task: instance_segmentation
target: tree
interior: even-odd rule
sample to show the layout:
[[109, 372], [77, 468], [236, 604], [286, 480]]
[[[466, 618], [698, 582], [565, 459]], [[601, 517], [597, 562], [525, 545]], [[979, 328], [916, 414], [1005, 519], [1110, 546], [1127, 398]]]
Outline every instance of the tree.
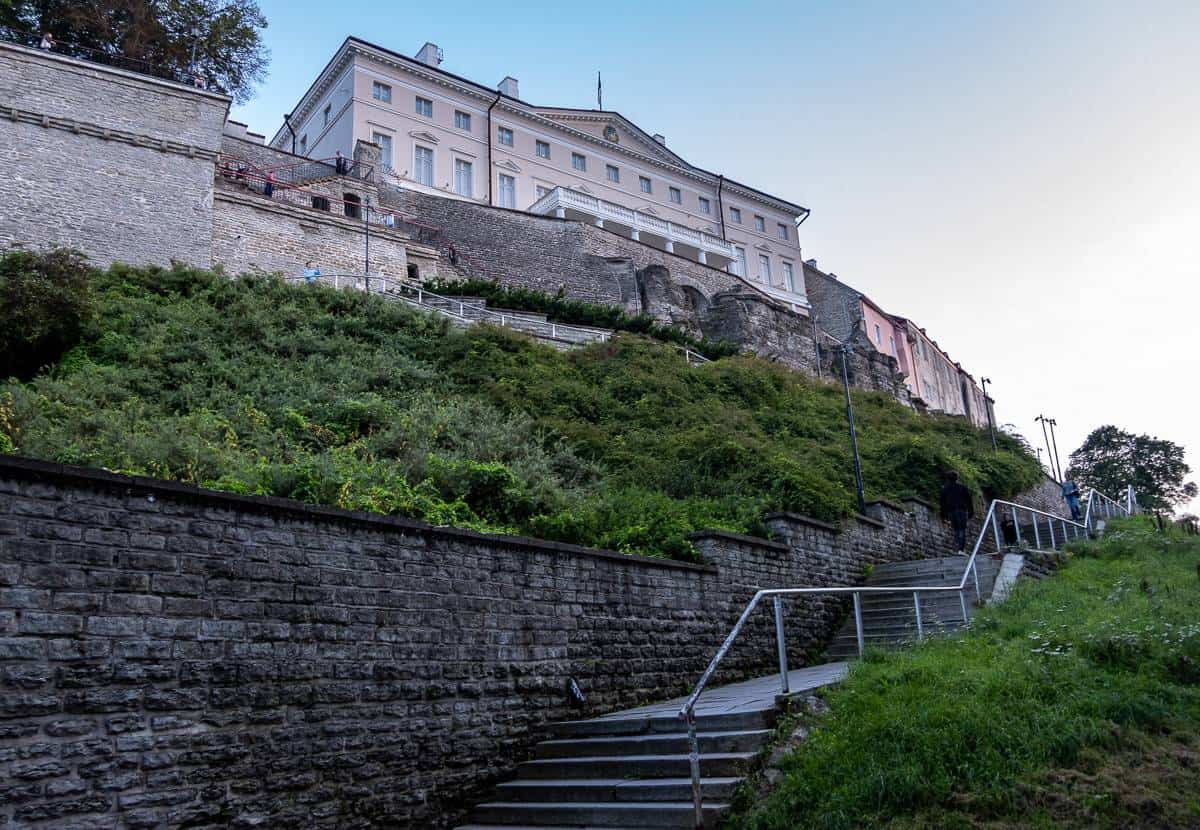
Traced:
[[1196, 483], [1183, 481], [1190, 469], [1184, 460], [1184, 448], [1170, 441], [1145, 435], [1134, 435], [1109, 424], [1096, 429], [1087, 438], [1082, 446], [1071, 454], [1067, 476], [1111, 495], [1123, 492], [1127, 485], [1133, 485], [1140, 506], [1153, 510], [1168, 510], [1195, 497], [1197, 493]]
[[254, 0], [0, 0], [0, 27], [29, 39], [49, 31], [58, 42], [57, 51], [163, 76], [190, 83], [196, 74], [203, 78], [207, 88], [225, 92], [240, 104], [252, 97], [255, 85], [263, 80], [269, 57], [260, 32], [268, 23]]
[[0, 378], [15, 376], [21, 379], [31, 378], [43, 367], [53, 363], [79, 341], [92, 315], [92, 282], [94, 273], [79, 252], [61, 249], [39, 253], [19, 249], [0, 255], [0, 320], [7, 321], [0, 328]]

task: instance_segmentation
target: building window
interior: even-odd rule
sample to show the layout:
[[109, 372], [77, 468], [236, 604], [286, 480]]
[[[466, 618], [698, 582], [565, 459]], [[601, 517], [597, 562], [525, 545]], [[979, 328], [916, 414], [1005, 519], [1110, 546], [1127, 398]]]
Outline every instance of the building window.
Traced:
[[473, 167], [471, 162], [460, 159], [455, 159], [454, 166], [455, 178], [454, 185], [454, 189], [457, 194], [462, 196], [469, 197], [473, 197]]
[[780, 222], [777, 226], [777, 232], [780, 239], [785, 240], [789, 240], [789, 235], [788, 226]]
[[898, 358], [894, 336], [890, 335], [889, 338], [890, 351], [892, 356]]
[[754, 218], [755, 230], [760, 233], [765, 232], [765, 221], [764, 217], [756, 215]]
[[786, 261], [782, 263], [784, 286], [787, 290], [793, 292], [795, 291], [794, 276], [794, 271], [792, 263]]
[[572, 153], [571, 160], [572, 167], [576, 170], [581, 171], [586, 171], [587, 168], [586, 163], [586, 158], [584, 155], [577, 153]]
[[361, 201], [358, 195], [350, 193], [344, 193], [343, 197], [344, 215], [349, 218], [357, 219], [362, 217], [361, 208]]
[[536, 155], [541, 158], [548, 159], [551, 157], [549, 142], [538, 140], [536, 142]]
[[300, 140], [299, 145], [300, 154], [304, 155], [307, 151], [307, 135], [303, 135]]
[[650, 178], [643, 176], [639, 176], [639, 185], [641, 192], [649, 194], [652, 193], [652, 184]]
[[875, 323], [874, 327], [875, 339], [878, 346], [881, 346], [882, 342], [881, 337], [881, 330], [879, 325]]
[[746, 276], [747, 267], [746, 252], [744, 248], [737, 247], [735, 250], [735, 260], [731, 263], [729, 267], [732, 273], [742, 277]]
[[392, 89], [389, 85], [376, 81], [372, 85], [372, 97], [375, 99], [385, 103], [390, 103], [392, 99]]
[[512, 129], [505, 127], [497, 127], [497, 140], [499, 144], [511, 147], [514, 145], [514, 137]]
[[311, 198], [311, 204], [313, 209], [324, 211], [328, 212], [331, 208], [330, 200], [326, 197], [313, 195]]
[[536, 195], [539, 200], [547, 195], [552, 192], [552, 188], [550, 188], [540, 185], [536, 185], [535, 188]]
[[669, 187], [669, 201], [676, 204], [682, 204], [681, 192], [680, 188]]
[[415, 113], [418, 115], [431, 118], [433, 114], [433, 101], [416, 95], [415, 100]]
[[391, 170], [393, 165], [393, 145], [392, 136], [377, 132], [372, 132], [372, 139], [380, 148], [380, 159], [384, 170]]
[[707, 214], [711, 214], [711, 203], [709, 199], [700, 196], [699, 201], [699, 206], [702, 213]]
[[502, 173], [499, 177], [499, 206], [507, 208], [516, 208], [516, 190], [514, 177]]
[[456, 110], [455, 113], [455, 128], [470, 132], [471, 128], [471, 115], [465, 112]]
[[740, 209], [735, 207], [730, 207], [730, 220], [735, 223], [740, 224], [742, 223], [742, 215]]
[[434, 152], [432, 148], [416, 145], [414, 151], [414, 166], [413, 177], [417, 183], [430, 187], [434, 186]]
[[620, 183], [620, 173], [619, 168], [613, 165], [606, 165], [606, 175], [609, 182]]
[[760, 279], [768, 285], [771, 285], [771, 267], [770, 256], [763, 254], [759, 254], [760, 274]]
[[323, 126], [328, 126], [331, 113], [331, 103], [325, 106], [323, 113]]

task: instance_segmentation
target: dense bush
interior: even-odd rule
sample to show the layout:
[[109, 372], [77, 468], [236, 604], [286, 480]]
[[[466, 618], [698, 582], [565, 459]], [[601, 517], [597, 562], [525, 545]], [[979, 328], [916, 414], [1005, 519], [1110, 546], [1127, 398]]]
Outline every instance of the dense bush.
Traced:
[[93, 272], [80, 253], [63, 249], [42, 252], [15, 250], [0, 257], [0, 353], [0, 378], [15, 376], [25, 379], [31, 377], [41, 368], [55, 362], [78, 341], [91, 317], [91, 283]]
[[591, 326], [644, 335], [657, 340], [686, 347], [713, 360], [738, 354], [738, 344], [723, 340], [695, 339], [680, 327], [660, 324], [650, 315], [629, 315], [620, 308], [567, 299], [563, 290], [553, 294], [520, 287], [504, 286], [497, 282], [477, 279], [462, 280], [437, 280], [427, 285], [431, 292], [447, 296], [483, 297], [491, 307], [542, 313], [555, 322]]
[[[57, 365], [28, 382], [0, 385], [0, 435], [24, 455], [175, 479], [243, 493], [269, 494], [489, 530], [523, 532], [563, 541], [686, 558], [692, 554], [688, 533], [710, 527], [753, 533], [764, 510], [784, 509], [832, 520], [854, 509], [841, 390], [746, 356], [689, 368], [679, 351], [632, 335], [562, 354], [511, 332], [484, 326], [462, 330], [388, 300], [320, 286], [290, 286], [267, 276], [236, 278], [200, 270], [114, 267], [96, 276], [97, 325]], [[879, 394], [855, 394], [869, 496], [935, 495], [941, 467], [957, 468], [967, 481], [1010, 495], [1038, 480], [1038, 465], [1007, 439], [996, 456], [984, 434], [953, 418], [918, 416]]]

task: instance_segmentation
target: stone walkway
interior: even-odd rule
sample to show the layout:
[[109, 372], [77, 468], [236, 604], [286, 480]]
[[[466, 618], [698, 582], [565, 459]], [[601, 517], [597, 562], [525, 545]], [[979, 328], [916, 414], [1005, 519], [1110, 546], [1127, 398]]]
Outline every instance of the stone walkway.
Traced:
[[[781, 692], [780, 677], [778, 673], [730, 685], [708, 688], [701, 696], [696, 708], [696, 717], [773, 709]], [[789, 671], [789, 695], [802, 694], [844, 679], [848, 669], [848, 662], [834, 662]], [[598, 721], [627, 719], [638, 717], [676, 717], [687, 697], [681, 697], [663, 702], [612, 713], [594, 719]]]

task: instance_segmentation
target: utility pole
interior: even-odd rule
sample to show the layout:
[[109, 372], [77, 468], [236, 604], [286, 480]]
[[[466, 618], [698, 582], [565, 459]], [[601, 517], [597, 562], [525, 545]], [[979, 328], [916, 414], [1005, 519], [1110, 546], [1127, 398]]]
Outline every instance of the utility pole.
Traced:
[[1063, 473], [1061, 465], [1060, 457], [1058, 453], [1055, 432], [1054, 428], [1057, 423], [1055, 419], [1049, 419], [1048, 421], [1050, 428], [1050, 434], [1054, 452], [1055, 461], [1058, 471], [1058, 477], [1060, 481], [1064, 481]]
[[1040, 422], [1042, 426], [1048, 461], [1048, 465], [1050, 468], [1051, 477], [1057, 480], [1053, 457], [1050, 448], [1050, 441], [1047, 429], [1048, 420], [1044, 415], [1040, 415], [1035, 418], [1035, 421]]
[[992, 446], [994, 451], [998, 451], [998, 447], [996, 438], [991, 405], [987, 390], [987, 384], [992, 381], [988, 378], [981, 378], [981, 382], [984, 400], [984, 405], [987, 417]]
[[850, 347], [844, 344], [836, 348], [841, 357], [842, 376], [846, 402], [850, 441], [853, 460], [859, 514], [866, 514], [866, 508], [862, 478], [861, 466], [857, 444], [856, 430], [848, 377], [847, 361]]

